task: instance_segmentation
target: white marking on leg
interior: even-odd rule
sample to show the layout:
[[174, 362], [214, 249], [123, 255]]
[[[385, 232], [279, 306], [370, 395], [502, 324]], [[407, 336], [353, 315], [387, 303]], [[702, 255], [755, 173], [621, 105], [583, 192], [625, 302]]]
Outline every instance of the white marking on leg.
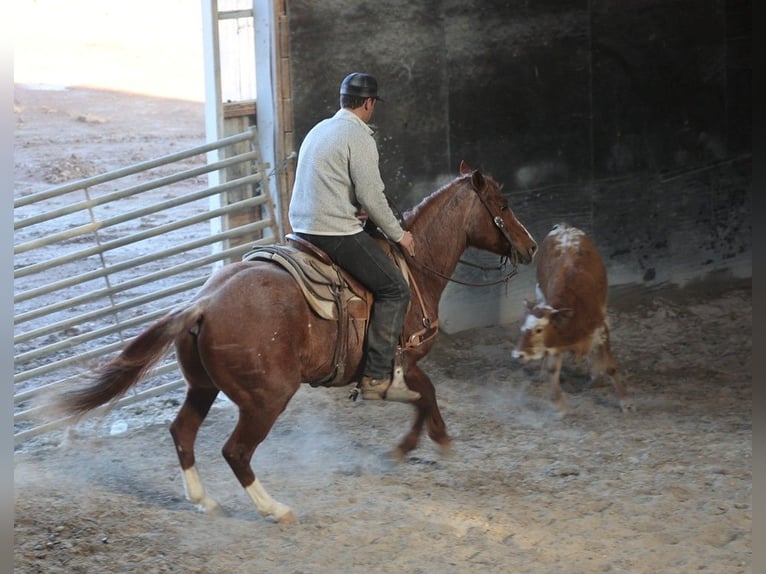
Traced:
[[272, 499], [265, 489], [256, 477], [252, 484], [245, 488], [246, 491], [255, 505], [259, 513], [265, 517], [272, 516], [279, 521], [288, 514], [292, 515], [291, 509], [287, 506]]
[[218, 502], [216, 501], [207, 494], [203, 485], [195, 465], [188, 469], [184, 470], [182, 474], [186, 496], [189, 501], [198, 506], [199, 510], [210, 514], [219, 514], [223, 512]]

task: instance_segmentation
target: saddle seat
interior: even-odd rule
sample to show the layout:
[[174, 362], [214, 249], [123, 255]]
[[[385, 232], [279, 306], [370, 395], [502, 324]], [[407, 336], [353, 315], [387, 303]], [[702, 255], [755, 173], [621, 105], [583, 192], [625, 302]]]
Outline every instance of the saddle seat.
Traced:
[[287, 245], [256, 246], [242, 257], [243, 261], [263, 260], [270, 261], [279, 265], [291, 274], [296, 281], [312, 309], [322, 318], [337, 321], [346, 310], [351, 319], [368, 321], [373, 296], [362, 284], [333, 262], [326, 253], [309, 242], [294, 234], [286, 234]]

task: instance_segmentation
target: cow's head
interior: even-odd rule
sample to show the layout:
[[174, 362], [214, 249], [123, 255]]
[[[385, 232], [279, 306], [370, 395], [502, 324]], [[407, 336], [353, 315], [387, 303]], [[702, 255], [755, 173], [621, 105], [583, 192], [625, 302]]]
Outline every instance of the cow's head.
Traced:
[[541, 359], [547, 355], [551, 347], [550, 342], [561, 329], [566, 326], [573, 314], [572, 309], [556, 309], [544, 303], [536, 303], [527, 302], [524, 318], [521, 326], [519, 340], [512, 354], [513, 358], [526, 362], [532, 360]]

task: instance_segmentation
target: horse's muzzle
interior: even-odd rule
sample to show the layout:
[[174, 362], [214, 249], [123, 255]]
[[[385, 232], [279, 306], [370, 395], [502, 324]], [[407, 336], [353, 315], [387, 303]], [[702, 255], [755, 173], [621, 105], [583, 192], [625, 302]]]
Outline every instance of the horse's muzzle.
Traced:
[[538, 245], [534, 244], [527, 249], [523, 251], [516, 248], [512, 246], [510, 258], [514, 265], [524, 264], [525, 265], [531, 263], [537, 250], [537, 246]]

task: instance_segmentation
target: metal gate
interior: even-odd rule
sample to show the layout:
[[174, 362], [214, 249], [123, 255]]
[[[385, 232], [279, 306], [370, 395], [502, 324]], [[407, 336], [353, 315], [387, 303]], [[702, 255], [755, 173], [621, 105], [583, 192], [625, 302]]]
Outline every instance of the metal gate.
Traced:
[[[215, 265], [238, 259], [255, 244], [271, 244], [280, 239], [268, 186], [267, 166], [261, 162], [254, 128], [221, 140], [16, 199], [14, 203], [14, 430], [15, 444], [71, 422], [69, 418], [55, 419], [45, 406], [45, 395], [81, 381], [95, 363], [117, 352], [149, 324], [192, 296], [209, 276]], [[184, 385], [172, 354], [147, 378], [118, 403], [132, 403]], [[223, 184], [208, 187], [205, 175], [217, 171]], [[217, 160], [206, 162], [206, 154]]]

